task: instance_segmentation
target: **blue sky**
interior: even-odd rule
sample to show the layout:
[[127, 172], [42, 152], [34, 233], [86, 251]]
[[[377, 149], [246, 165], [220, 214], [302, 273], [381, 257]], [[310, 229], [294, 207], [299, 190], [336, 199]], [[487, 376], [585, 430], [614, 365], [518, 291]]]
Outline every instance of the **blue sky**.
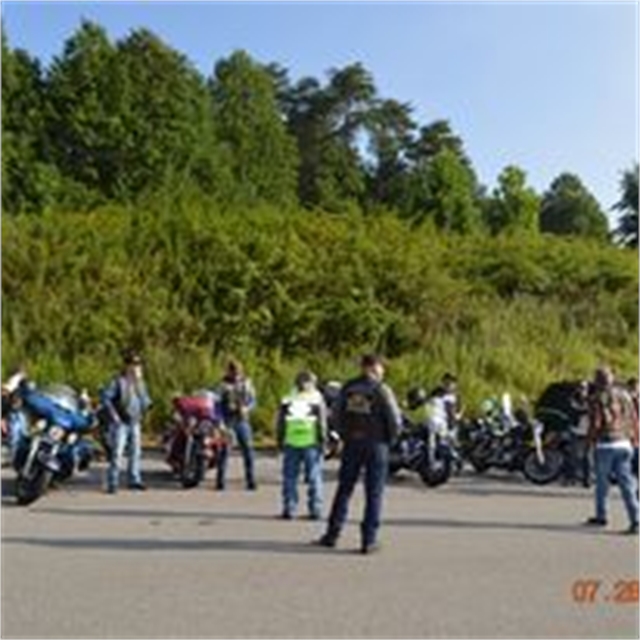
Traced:
[[115, 40], [137, 27], [146, 26], [187, 57], [207, 76], [218, 59], [241, 47], [262, 62], [276, 61], [287, 67], [293, 80], [308, 75], [324, 78], [326, 70], [360, 60], [372, 73], [381, 95], [412, 103], [420, 124], [447, 117], [463, 140], [482, 182], [492, 189], [500, 170], [508, 164], [517, 164], [527, 172], [531, 185], [542, 192], [561, 171], [576, 172], [606, 210], [619, 198], [618, 184], [620, 173], [638, 158], [638, 6], [634, 1], [593, 3], [511, 2], [482, 3], [390, 2], [251, 2], [2, 2], [2, 15], [11, 46], [25, 48], [46, 63], [62, 51], [63, 44], [84, 17], [101, 23]]

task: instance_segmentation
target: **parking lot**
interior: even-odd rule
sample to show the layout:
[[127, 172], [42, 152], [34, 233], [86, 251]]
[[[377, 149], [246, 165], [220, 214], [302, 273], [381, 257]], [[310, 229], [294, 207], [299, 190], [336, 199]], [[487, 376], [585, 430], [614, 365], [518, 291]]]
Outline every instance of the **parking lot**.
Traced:
[[[427, 489], [414, 477], [405, 475], [391, 481], [386, 495], [381, 552], [367, 557], [357, 553], [362, 494], [359, 487], [352, 502], [349, 524], [335, 551], [310, 545], [322, 531], [322, 522], [278, 520], [280, 487], [279, 461], [265, 454], [257, 460], [259, 491], [243, 491], [240, 459], [230, 461], [231, 482], [226, 493], [214, 492], [211, 478], [194, 490], [183, 490], [158, 457], [146, 457], [144, 469], [149, 491], [140, 494], [123, 490], [113, 497], [102, 492], [103, 465], [99, 465], [25, 509], [14, 505], [12, 471], [2, 469], [2, 638], [20, 638], [355, 637], [396, 638], [421, 637], [638, 637], [637, 579], [638, 538], [620, 534], [627, 525], [617, 491], [613, 489], [609, 529], [599, 532], [580, 525], [592, 511], [592, 492], [578, 487], [536, 487], [514, 476], [464, 473], [439, 489]], [[335, 487], [336, 462], [326, 467], [326, 512]]]

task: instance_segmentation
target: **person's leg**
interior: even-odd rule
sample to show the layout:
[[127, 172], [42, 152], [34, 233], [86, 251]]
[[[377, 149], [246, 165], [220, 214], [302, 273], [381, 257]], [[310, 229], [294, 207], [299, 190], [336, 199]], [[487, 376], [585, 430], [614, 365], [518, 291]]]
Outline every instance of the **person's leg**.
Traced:
[[128, 473], [128, 483], [130, 487], [139, 487], [143, 486], [141, 476], [141, 427], [140, 423], [135, 423], [128, 426], [129, 448]]
[[606, 522], [607, 517], [606, 508], [606, 503], [613, 460], [613, 452], [610, 448], [596, 447], [595, 452], [596, 482], [595, 500], [596, 512], [595, 516], [598, 521]]
[[317, 447], [309, 447], [304, 450], [304, 458], [305, 472], [308, 478], [307, 491], [307, 504], [309, 517], [313, 519], [320, 519], [322, 511], [322, 451]]
[[363, 549], [375, 545], [380, 522], [380, 518], [388, 466], [388, 446], [383, 444], [377, 444], [370, 449], [365, 468], [365, 508], [364, 517], [361, 527]]
[[217, 452], [216, 468], [216, 490], [224, 490], [226, 483], [226, 474], [227, 470], [230, 446], [230, 443], [226, 443], [221, 445]]
[[282, 513], [283, 517], [290, 518], [295, 514], [297, 507], [298, 499], [297, 482], [302, 451], [286, 445], [284, 450], [283, 459]]
[[631, 468], [632, 451], [627, 449], [619, 449], [615, 451], [615, 456], [613, 466], [614, 472], [617, 478], [617, 482], [622, 496], [629, 520], [630, 526], [638, 526], [638, 500], [636, 494], [636, 481]]
[[338, 537], [347, 517], [348, 511], [348, 504], [358, 478], [363, 459], [363, 447], [350, 443], [345, 446], [341, 460], [341, 464], [338, 476], [338, 486], [334, 498], [328, 522], [327, 530], [324, 537], [331, 541], [335, 541]]
[[111, 493], [116, 493], [118, 486], [119, 472], [122, 465], [127, 439], [127, 426], [121, 423], [119, 424], [111, 424], [109, 436], [111, 444], [111, 455], [107, 475], [107, 490]]
[[585, 488], [589, 488], [591, 485], [591, 464], [590, 457], [591, 455], [590, 448], [586, 442], [582, 442], [582, 456], [581, 460], [582, 468], [582, 483]]
[[23, 415], [11, 412], [7, 418], [7, 422], [9, 437], [10, 456], [12, 464], [15, 464], [18, 452], [23, 440], [27, 436], [26, 421]]
[[246, 487], [249, 489], [255, 489], [256, 485], [254, 473], [254, 460], [252, 440], [252, 431], [249, 422], [239, 422], [235, 427], [235, 433], [242, 453], [244, 466]]

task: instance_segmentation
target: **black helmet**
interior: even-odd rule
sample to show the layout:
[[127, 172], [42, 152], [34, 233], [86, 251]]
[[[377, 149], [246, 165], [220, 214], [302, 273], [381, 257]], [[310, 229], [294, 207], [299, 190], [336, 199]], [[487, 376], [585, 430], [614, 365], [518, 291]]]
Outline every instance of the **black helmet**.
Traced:
[[425, 389], [421, 387], [414, 387], [408, 391], [407, 396], [407, 405], [410, 410], [413, 410], [425, 404], [428, 399], [428, 395]]

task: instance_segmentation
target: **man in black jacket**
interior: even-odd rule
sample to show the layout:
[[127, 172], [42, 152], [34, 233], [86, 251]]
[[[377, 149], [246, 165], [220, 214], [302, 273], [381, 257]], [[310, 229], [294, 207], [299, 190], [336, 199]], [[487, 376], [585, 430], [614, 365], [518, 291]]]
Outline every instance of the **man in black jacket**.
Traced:
[[361, 361], [362, 375], [344, 384], [337, 402], [336, 413], [336, 424], [344, 442], [337, 488], [325, 534], [319, 539], [318, 544], [328, 547], [334, 547], [347, 517], [348, 504], [362, 468], [364, 467], [365, 505], [364, 517], [361, 526], [361, 552], [366, 554], [376, 549], [377, 533], [379, 527], [382, 501], [388, 466], [389, 446], [396, 437], [401, 425], [401, 415], [394, 395], [390, 388], [382, 382], [384, 375], [384, 364], [378, 356], [370, 354], [364, 356]]

